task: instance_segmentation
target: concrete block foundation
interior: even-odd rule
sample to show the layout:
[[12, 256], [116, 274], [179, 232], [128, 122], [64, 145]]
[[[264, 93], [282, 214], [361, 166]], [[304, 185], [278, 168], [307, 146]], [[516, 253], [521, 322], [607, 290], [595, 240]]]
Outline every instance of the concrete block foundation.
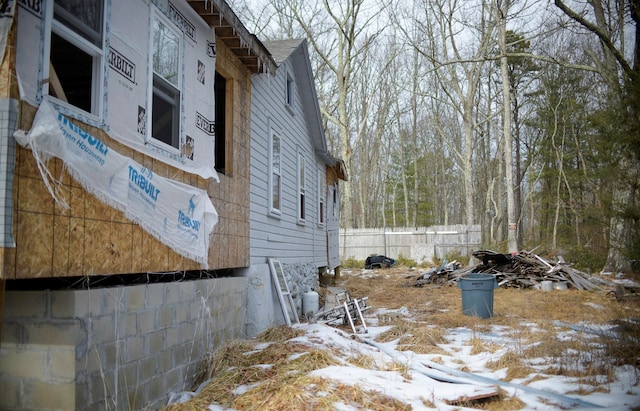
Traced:
[[246, 338], [247, 310], [247, 278], [232, 277], [169, 283], [161, 283], [86, 290], [40, 291], [6, 291], [0, 353], [0, 410], [116, 410], [156, 409], [166, 404], [170, 393], [191, 389], [205, 354], [231, 339]]

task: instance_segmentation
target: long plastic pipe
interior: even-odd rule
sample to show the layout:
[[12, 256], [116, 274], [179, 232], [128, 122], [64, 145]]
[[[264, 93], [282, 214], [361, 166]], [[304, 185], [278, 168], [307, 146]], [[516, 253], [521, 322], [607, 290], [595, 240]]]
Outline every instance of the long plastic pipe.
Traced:
[[[495, 379], [461, 371], [431, 362], [425, 362], [422, 367], [410, 366], [413, 370], [436, 380], [453, 383], [467, 383], [467, 381], [458, 380], [449, 376], [459, 377], [486, 384], [502, 386], [514, 388], [528, 393], [552, 399], [564, 405], [571, 407], [598, 408], [604, 408], [604, 406], [584, 401], [579, 399], [545, 391], [538, 389], [518, 384]], [[390, 350], [376, 343], [370, 339], [358, 336], [361, 341], [377, 348], [394, 359], [404, 363], [399, 357], [398, 353]], [[446, 375], [441, 375], [431, 370], [436, 370]]]

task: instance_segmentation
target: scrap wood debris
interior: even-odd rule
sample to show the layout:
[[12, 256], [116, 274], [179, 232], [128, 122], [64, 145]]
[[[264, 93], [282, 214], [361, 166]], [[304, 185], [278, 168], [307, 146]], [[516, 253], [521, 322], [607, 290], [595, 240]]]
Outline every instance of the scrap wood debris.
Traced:
[[421, 286], [425, 284], [443, 284], [449, 282], [450, 278], [449, 277], [457, 270], [461, 268], [461, 264], [455, 260], [448, 263], [446, 259], [439, 267], [430, 269], [425, 273], [420, 275], [416, 280], [415, 286]]
[[605, 281], [572, 267], [560, 257], [557, 261], [548, 260], [530, 252], [522, 251], [512, 255], [498, 253], [488, 250], [473, 251], [473, 256], [482, 262], [477, 265], [465, 268], [445, 269], [441, 267], [433, 271], [431, 270], [417, 278], [414, 285], [419, 286], [426, 284], [447, 284], [452, 285], [456, 283], [460, 277], [470, 273], [483, 273], [495, 275], [499, 286], [503, 287], [522, 288], [539, 287], [545, 282], [553, 287], [554, 284], [563, 285], [581, 290], [593, 290], [605, 285]]

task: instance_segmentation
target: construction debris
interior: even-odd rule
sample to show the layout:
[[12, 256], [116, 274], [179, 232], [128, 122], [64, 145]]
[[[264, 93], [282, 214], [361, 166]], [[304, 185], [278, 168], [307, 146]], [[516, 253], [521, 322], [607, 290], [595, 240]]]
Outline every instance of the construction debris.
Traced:
[[605, 285], [605, 281], [572, 267], [560, 257], [555, 261], [548, 260], [530, 252], [522, 251], [512, 255], [498, 253], [488, 250], [473, 251], [473, 256], [482, 262], [478, 265], [465, 268], [452, 270], [441, 267], [434, 271], [429, 271], [416, 279], [415, 286], [421, 286], [425, 284], [447, 284], [452, 285], [456, 283], [460, 277], [470, 273], [483, 273], [495, 275], [499, 287], [557, 289], [574, 288], [580, 290], [593, 290]]
[[349, 324], [354, 334], [358, 333], [354, 324], [359, 320], [362, 327], [362, 332], [367, 333], [368, 331], [364, 319], [363, 313], [371, 308], [367, 303], [368, 297], [353, 299], [347, 291], [335, 293], [335, 307], [316, 313], [311, 320], [311, 322], [321, 322], [329, 324], [339, 320], [345, 325]]
[[448, 263], [446, 259], [439, 267], [431, 269], [421, 275], [416, 279], [415, 286], [421, 286], [425, 284], [443, 284], [449, 282], [451, 273], [452, 274], [457, 270], [461, 268], [461, 264], [455, 260]]
[[640, 286], [630, 282], [621, 283], [619, 282], [615, 284], [615, 288], [606, 294], [612, 294], [616, 300], [620, 302], [629, 301], [635, 299], [640, 299]]

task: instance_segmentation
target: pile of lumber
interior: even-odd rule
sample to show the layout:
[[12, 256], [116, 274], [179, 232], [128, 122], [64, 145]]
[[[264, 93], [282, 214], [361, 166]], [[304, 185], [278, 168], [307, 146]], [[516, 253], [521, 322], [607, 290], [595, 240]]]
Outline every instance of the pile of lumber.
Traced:
[[574, 288], [580, 290], [594, 290], [606, 284], [606, 282], [598, 278], [574, 268], [564, 261], [561, 257], [554, 261], [546, 259], [530, 252], [522, 251], [515, 254], [502, 254], [487, 250], [481, 250], [473, 253], [474, 257], [482, 262], [477, 265], [463, 268], [459, 266], [443, 265], [435, 269], [432, 269], [421, 275], [415, 281], [415, 286], [421, 286], [427, 284], [447, 284], [452, 285], [456, 283], [460, 277], [470, 273], [483, 273], [495, 275], [500, 287], [523, 288], [540, 287], [542, 282], [561, 283], [566, 283], [567, 288]]
[[544, 281], [549, 281], [553, 283], [566, 283], [567, 287], [582, 290], [594, 290], [607, 283], [602, 280], [572, 267], [560, 257], [556, 261], [546, 259], [530, 252], [522, 251], [512, 255], [496, 253], [492, 251], [485, 250], [473, 252], [473, 256], [483, 261], [471, 271], [496, 275], [499, 286], [503, 287], [522, 288], [537, 287]]
[[456, 270], [460, 269], [461, 264], [455, 260], [451, 262], [445, 261], [438, 267], [430, 269], [416, 278], [414, 285], [419, 287], [428, 284], [450, 284], [453, 282], [457, 281]]

